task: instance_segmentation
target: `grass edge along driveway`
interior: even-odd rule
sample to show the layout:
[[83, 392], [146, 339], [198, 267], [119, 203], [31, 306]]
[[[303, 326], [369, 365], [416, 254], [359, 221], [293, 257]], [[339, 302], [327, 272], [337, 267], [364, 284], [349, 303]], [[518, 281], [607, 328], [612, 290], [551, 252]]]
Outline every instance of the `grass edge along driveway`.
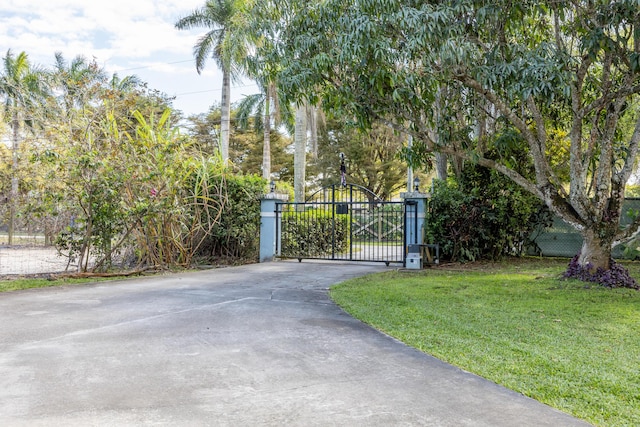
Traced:
[[[640, 426], [640, 291], [608, 288], [560, 278], [569, 261], [526, 259], [496, 264], [476, 264], [451, 268], [446, 266], [414, 272], [394, 271], [357, 278], [331, 288], [331, 297], [347, 312], [366, 323], [426, 353], [594, 424], [602, 426]], [[633, 276], [640, 277], [640, 265], [628, 264]]]

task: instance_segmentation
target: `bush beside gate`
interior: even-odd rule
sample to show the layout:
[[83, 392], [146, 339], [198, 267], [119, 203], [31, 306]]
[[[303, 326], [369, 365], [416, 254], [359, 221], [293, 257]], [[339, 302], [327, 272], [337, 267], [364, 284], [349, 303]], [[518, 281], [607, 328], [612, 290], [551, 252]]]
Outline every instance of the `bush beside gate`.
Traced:
[[332, 211], [321, 208], [313, 208], [300, 211], [294, 210], [283, 212], [281, 218], [282, 224], [281, 257], [317, 257], [328, 254], [334, 251], [338, 253], [346, 252], [349, 247], [349, 218], [345, 215], [333, 215]]

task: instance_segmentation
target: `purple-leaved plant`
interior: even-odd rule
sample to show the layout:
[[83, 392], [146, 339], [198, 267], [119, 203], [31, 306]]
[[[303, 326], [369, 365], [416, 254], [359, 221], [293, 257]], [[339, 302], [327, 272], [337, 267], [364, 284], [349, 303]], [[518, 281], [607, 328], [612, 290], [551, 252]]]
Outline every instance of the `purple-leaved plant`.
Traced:
[[588, 282], [593, 282], [609, 288], [630, 288], [640, 290], [640, 284], [631, 276], [626, 268], [612, 260], [610, 262], [610, 270], [599, 268], [593, 271], [593, 265], [589, 263], [583, 267], [578, 263], [579, 253], [570, 262], [566, 272], [564, 274], [564, 278], [573, 278]]

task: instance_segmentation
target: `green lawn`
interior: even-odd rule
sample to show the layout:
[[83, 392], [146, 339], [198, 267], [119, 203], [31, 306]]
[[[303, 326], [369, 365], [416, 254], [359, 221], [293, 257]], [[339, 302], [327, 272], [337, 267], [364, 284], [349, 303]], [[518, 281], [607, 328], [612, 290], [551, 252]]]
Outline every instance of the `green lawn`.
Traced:
[[86, 283], [92, 283], [107, 280], [114, 280], [117, 278], [58, 278], [54, 280], [50, 280], [45, 278], [19, 278], [21, 279], [0, 280], [0, 292], [5, 292], [28, 289], [58, 286], [74, 285]]
[[[606, 426], [640, 426], [640, 292], [632, 290], [609, 289], [574, 281], [561, 280], [560, 276], [567, 264], [568, 260], [537, 260], [525, 259], [496, 264], [475, 264], [455, 267], [445, 266], [415, 272], [395, 271], [354, 279], [331, 289], [331, 297], [348, 312], [367, 323], [429, 354], [597, 425]], [[640, 278], [640, 265], [628, 264], [635, 278]]]

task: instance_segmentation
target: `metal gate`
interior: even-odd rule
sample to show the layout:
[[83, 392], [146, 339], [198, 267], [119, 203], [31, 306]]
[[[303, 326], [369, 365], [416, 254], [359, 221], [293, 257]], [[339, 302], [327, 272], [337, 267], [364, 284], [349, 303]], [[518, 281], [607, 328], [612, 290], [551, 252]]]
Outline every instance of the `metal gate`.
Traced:
[[384, 262], [388, 265], [392, 263], [405, 263], [405, 229], [408, 215], [416, 215], [416, 211], [402, 202], [385, 202], [367, 189], [354, 184], [345, 186], [337, 185], [326, 187], [312, 195], [305, 203], [278, 203], [276, 215], [277, 233], [276, 253], [279, 258], [314, 259]]

